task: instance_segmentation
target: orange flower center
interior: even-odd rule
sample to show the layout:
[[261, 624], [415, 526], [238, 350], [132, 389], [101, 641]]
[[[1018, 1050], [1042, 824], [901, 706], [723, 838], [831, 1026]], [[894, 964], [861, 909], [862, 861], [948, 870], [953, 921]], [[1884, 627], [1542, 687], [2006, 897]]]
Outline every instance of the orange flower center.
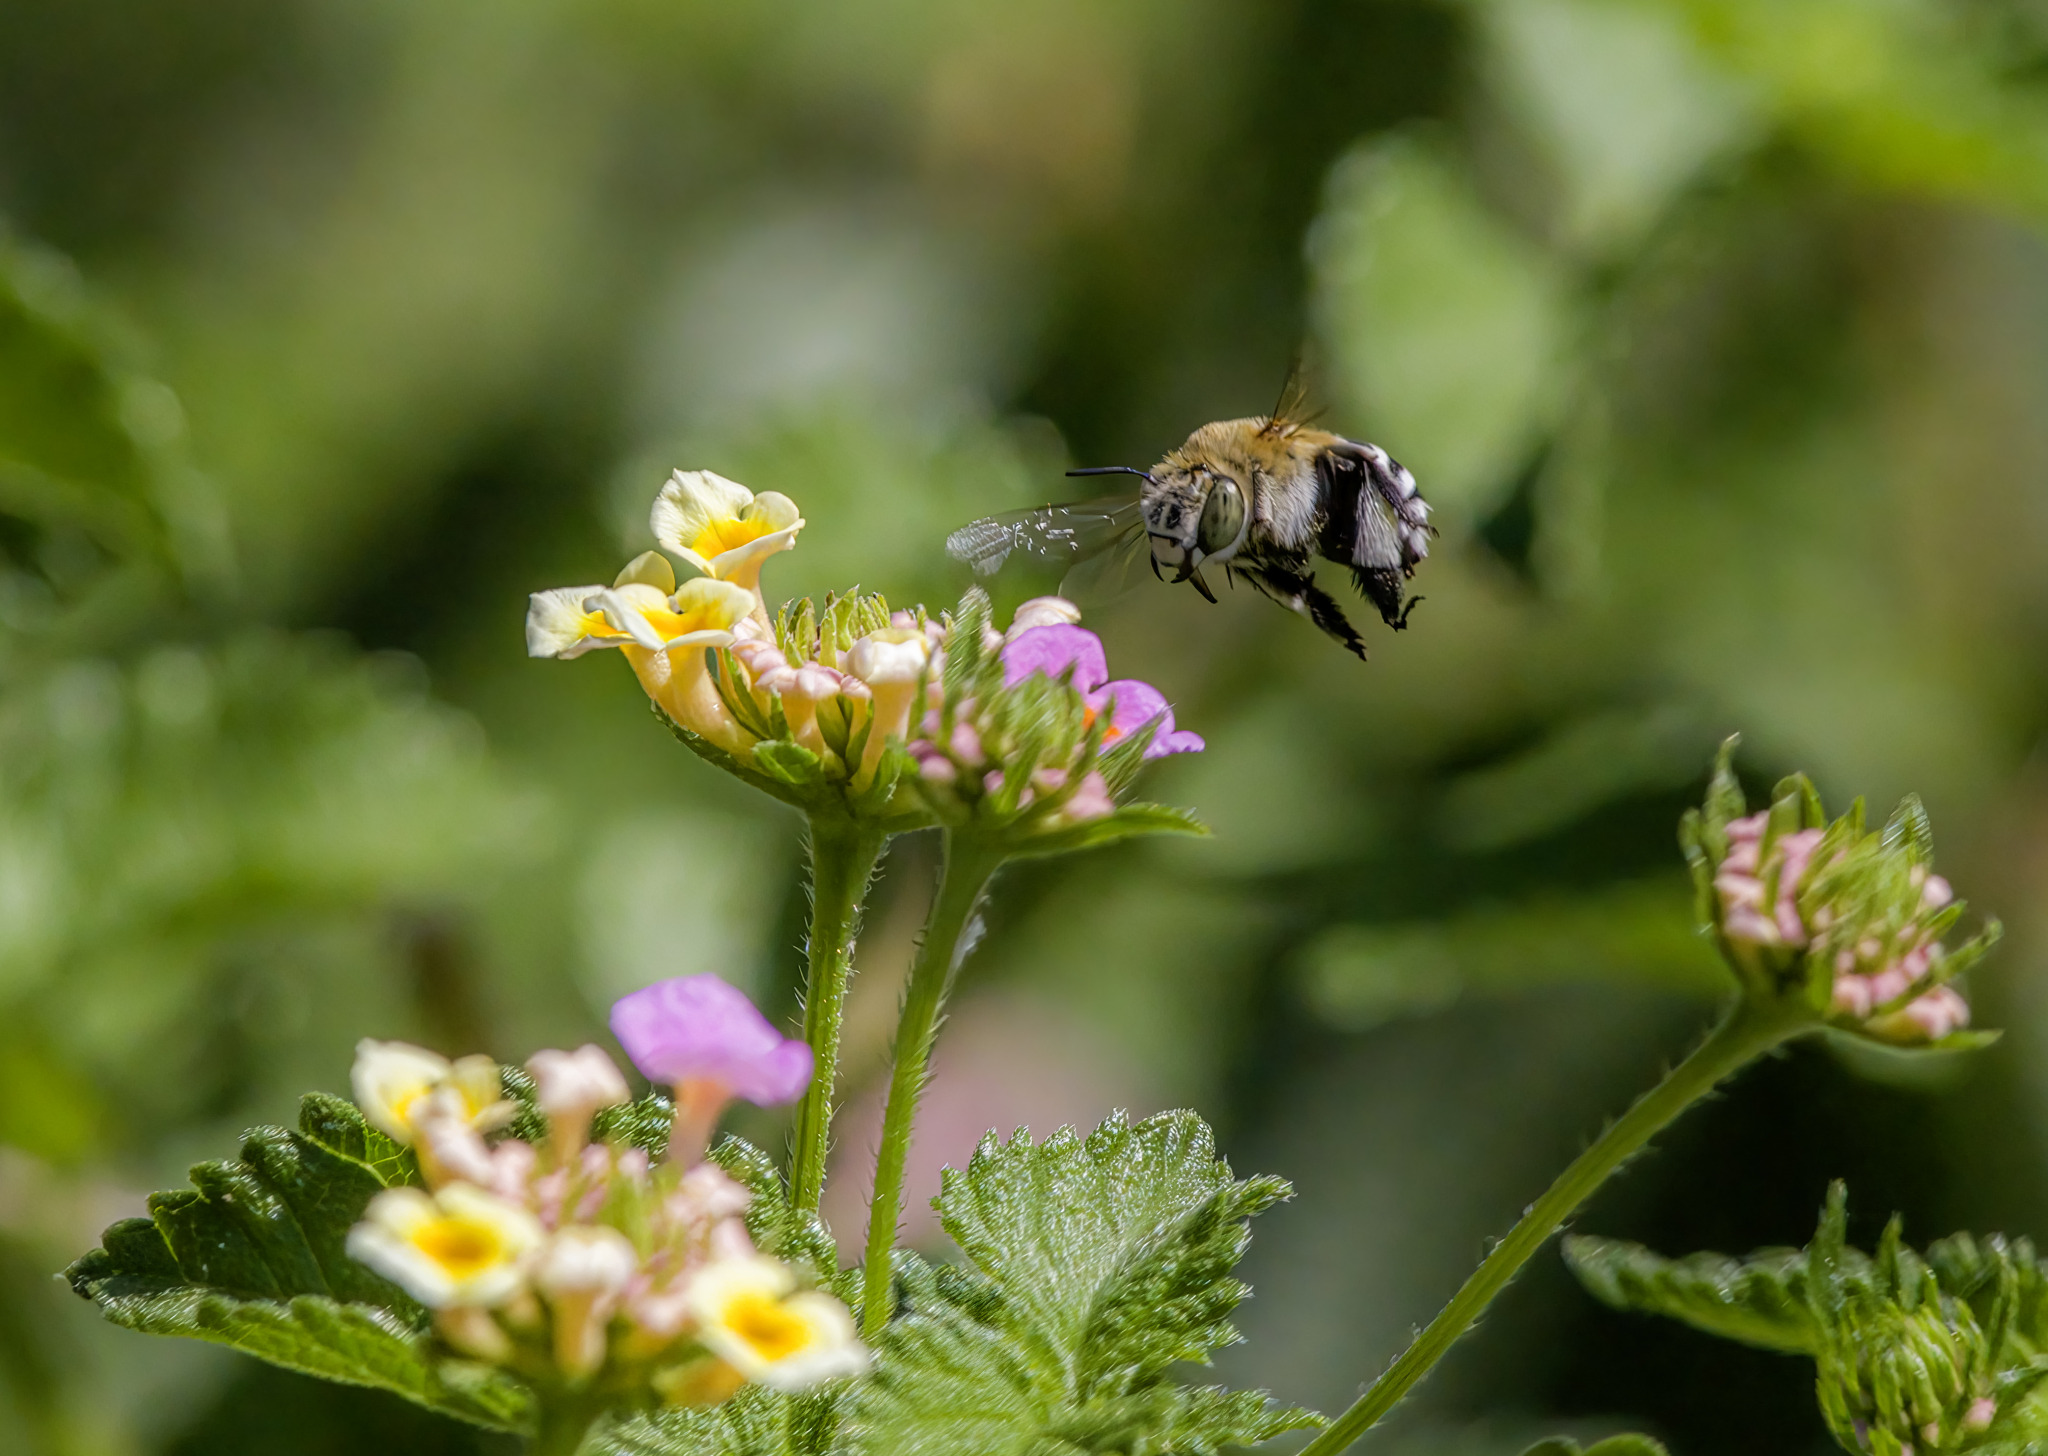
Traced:
[[[1124, 731], [1112, 722], [1105, 731], [1102, 742], [1106, 746], [1124, 735]], [[1084, 707], [1084, 732], [1092, 728], [1099, 715], [1098, 710], [1093, 707]]]

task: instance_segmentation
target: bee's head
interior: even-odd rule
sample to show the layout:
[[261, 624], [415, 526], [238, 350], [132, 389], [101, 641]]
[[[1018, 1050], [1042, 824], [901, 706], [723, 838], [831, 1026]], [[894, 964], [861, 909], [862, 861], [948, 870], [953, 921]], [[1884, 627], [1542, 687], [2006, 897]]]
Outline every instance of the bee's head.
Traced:
[[1208, 462], [1179, 463], [1171, 460], [1152, 471], [1142, 492], [1142, 510], [1155, 566], [1174, 569], [1176, 581], [1189, 579], [1207, 560], [1229, 560], [1243, 543], [1248, 519], [1245, 494], [1238, 481], [1228, 472]]

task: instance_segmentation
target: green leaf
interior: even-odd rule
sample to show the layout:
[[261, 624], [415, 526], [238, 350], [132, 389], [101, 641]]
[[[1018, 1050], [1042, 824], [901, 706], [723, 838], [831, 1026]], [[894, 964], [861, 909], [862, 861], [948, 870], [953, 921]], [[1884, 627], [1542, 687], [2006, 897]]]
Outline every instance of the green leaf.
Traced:
[[1743, 1260], [1709, 1252], [1676, 1259], [1664, 1258], [1636, 1244], [1581, 1236], [1563, 1241], [1566, 1261], [1594, 1296], [1617, 1309], [1665, 1315], [1724, 1338], [1775, 1351], [1812, 1354], [1818, 1347], [1820, 1331], [1806, 1300], [1807, 1255], [1797, 1250], [1767, 1250]]
[[587, 1449], [606, 1456], [821, 1456], [830, 1449], [837, 1424], [838, 1391], [791, 1396], [750, 1384], [724, 1404], [707, 1410], [667, 1409], [635, 1415], [601, 1428]]
[[816, 753], [794, 742], [773, 741], [757, 743], [753, 749], [753, 758], [767, 774], [799, 790], [815, 790], [824, 784], [823, 762]]
[[303, 1100], [299, 1130], [262, 1126], [246, 1135], [239, 1160], [201, 1163], [192, 1169], [193, 1188], [154, 1194], [149, 1218], [125, 1219], [106, 1230], [102, 1245], [65, 1271], [75, 1292], [96, 1304], [109, 1320], [134, 1330], [222, 1343], [273, 1363], [330, 1380], [382, 1388], [463, 1420], [504, 1430], [525, 1424], [531, 1397], [525, 1386], [497, 1369], [439, 1355], [427, 1333], [427, 1314], [403, 1292], [348, 1256], [345, 1237], [372, 1197], [386, 1187], [418, 1181], [414, 1160], [339, 1099], [314, 1093]]
[[876, 1374], [850, 1397], [847, 1434], [850, 1450], [894, 1456], [1055, 1451], [1141, 1453], [1210, 1452], [1321, 1423], [1313, 1413], [1276, 1408], [1263, 1393], [1187, 1388], [1166, 1378], [1177, 1361], [1206, 1362], [1210, 1351], [1238, 1338], [1227, 1319], [1247, 1290], [1229, 1274], [1248, 1242], [1247, 1220], [1290, 1194], [1277, 1178], [1234, 1179], [1202, 1121], [1183, 1111], [1132, 1125], [1116, 1116], [1085, 1140], [1065, 1129], [1037, 1144], [1023, 1131], [1006, 1143], [987, 1137], [965, 1171], [948, 1170], [938, 1204], [943, 1224], [974, 1265], [971, 1272], [903, 1263], [900, 1283], [910, 1309], [882, 1337]]
[[1208, 836], [1208, 828], [1187, 811], [1157, 804], [1140, 803], [1122, 806], [1112, 814], [1061, 829], [1025, 834], [1005, 843], [1007, 851], [1012, 858], [1044, 857], [1098, 847], [1141, 835], [1166, 834]]

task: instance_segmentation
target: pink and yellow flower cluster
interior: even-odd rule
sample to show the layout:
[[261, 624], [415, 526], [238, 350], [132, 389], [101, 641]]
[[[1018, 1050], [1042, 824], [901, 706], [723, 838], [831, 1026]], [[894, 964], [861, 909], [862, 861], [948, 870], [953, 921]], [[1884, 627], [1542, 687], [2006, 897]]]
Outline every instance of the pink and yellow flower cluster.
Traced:
[[[793, 502], [773, 492], [759, 495], [710, 472], [676, 472], [655, 502], [650, 527], [663, 552], [649, 551], [628, 564], [612, 585], [565, 588], [533, 594], [527, 624], [529, 654], [567, 659], [604, 646], [621, 648], [651, 699], [680, 727], [745, 762], [759, 745], [782, 743], [803, 751], [773, 761], [783, 779], [802, 771], [856, 794], [888, 799], [894, 773], [877, 788], [892, 748], [906, 749], [926, 789], [1002, 797], [1010, 812], [1037, 808], [1047, 822], [1071, 823], [1114, 812], [1113, 788], [1095, 761], [1135, 735], [1145, 735], [1144, 759], [1201, 750], [1200, 736], [1176, 729], [1171, 708], [1158, 689], [1133, 679], [1110, 680], [1101, 639], [1078, 626], [1078, 609], [1060, 598], [1040, 598], [1021, 607], [1006, 634], [986, 625], [986, 597], [970, 594], [975, 621], [888, 609], [877, 597], [850, 597], [793, 603], [771, 619], [759, 583], [766, 557], [791, 547], [803, 522]], [[1015, 751], [1045, 744], [1006, 709], [1048, 684], [1077, 696], [1079, 729], [1051, 753]], [[964, 650], [992, 670], [967, 674], [949, 688], [946, 663]], [[671, 558], [702, 573], [678, 588]], [[1059, 713], [1048, 698], [1038, 708]]]
[[716, 1404], [750, 1381], [789, 1391], [865, 1370], [868, 1358], [845, 1307], [828, 1293], [806, 1288], [796, 1269], [756, 1251], [742, 1218], [751, 1195], [702, 1155], [718, 1113], [735, 1095], [766, 1105], [794, 1100], [811, 1081], [811, 1050], [776, 1033], [743, 995], [710, 975], [652, 986], [617, 1003], [613, 1026], [641, 1071], [676, 1090], [676, 1118], [665, 1157], [655, 1162], [642, 1148], [591, 1135], [600, 1113], [630, 1099], [625, 1079], [600, 1047], [541, 1051], [528, 1060], [533, 1102], [548, 1130], [535, 1141], [500, 1135], [521, 1110], [500, 1092], [501, 1072], [485, 1058], [447, 1059], [404, 1043], [364, 1041], [352, 1075], [358, 1104], [371, 1124], [416, 1153], [425, 1186], [393, 1187], [375, 1196], [349, 1237], [349, 1252], [433, 1311], [438, 1336], [464, 1355], [509, 1367], [535, 1381], [589, 1388], [620, 1400], [657, 1398], [684, 1404]]

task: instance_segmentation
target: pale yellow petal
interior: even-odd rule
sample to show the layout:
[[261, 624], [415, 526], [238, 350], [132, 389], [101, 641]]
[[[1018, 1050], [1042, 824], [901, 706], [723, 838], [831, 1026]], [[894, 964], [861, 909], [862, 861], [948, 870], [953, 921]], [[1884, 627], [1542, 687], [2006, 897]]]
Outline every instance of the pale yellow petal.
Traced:
[[613, 584], [615, 588], [637, 583], [653, 586], [665, 595], [675, 590], [676, 580], [673, 568], [667, 558], [657, 551], [647, 551], [635, 558], [617, 576]]
[[755, 498], [750, 490], [711, 471], [677, 471], [663, 487], [652, 508], [650, 522], [657, 544], [704, 570], [708, 568], [708, 555], [699, 551], [699, 540], [715, 523], [736, 521]]
[[624, 639], [586, 606], [591, 598], [606, 589], [596, 585], [555, 589], [530, 594], [526, 629], [527, 646], [530, 657], [573, 658], [591, 650], [618, 645]]

